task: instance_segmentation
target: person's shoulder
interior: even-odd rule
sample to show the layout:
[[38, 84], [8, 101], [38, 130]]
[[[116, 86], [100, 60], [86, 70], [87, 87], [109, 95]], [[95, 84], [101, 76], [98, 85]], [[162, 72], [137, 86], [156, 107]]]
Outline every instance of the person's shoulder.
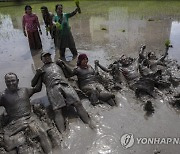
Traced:
[[32, 13], [32, 16], [37, 17], [36, 13]]

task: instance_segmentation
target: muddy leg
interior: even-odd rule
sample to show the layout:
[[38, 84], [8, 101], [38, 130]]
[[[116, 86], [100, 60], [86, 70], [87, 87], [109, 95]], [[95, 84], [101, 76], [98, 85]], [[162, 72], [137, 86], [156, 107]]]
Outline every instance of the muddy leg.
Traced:
[[92, 129], [96, 128], [95, 127], [95, 126], [92, 122], [92, 121], [89, 116], [87, 112], [84, 108], [80, 102], [76, 102], [75, 104], [74, 102], [74, 106], [76, 109], [78, 114], [81, 119], [85, 124], [89, 124], [89, 127]]
[[55, 112], [54, 115], [55, 113], [54, 117], [55, 115], [54, 120], [58, 130], [61, 134], [65, 131], [65, 122], [64, 118], [62, 114], [62, 109], [59, 109], [54, 111]]
[[115, 95], [108, 92], [100, 92], [99, 98], [103, 101], [107, 101], [112, 98], [115, 98]]
[[52, 147], [49, 139], [46, 132], [44, 130], [40, 129], [39, 132], [39, 137], [41, 146], [45, 154], [51, 154], [52, 152]]

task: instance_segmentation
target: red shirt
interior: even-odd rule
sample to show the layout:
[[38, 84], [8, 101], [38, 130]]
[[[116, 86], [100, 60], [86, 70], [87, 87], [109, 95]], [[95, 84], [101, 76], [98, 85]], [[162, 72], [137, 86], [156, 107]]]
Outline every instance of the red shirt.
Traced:
[[39, 21], [37, 15], [35, 14], [29, 14], [31, 15], [26, 14], [23, 16], [22, 23], [23, 28], [30, 32], [33, 32], [38, 30], [38, 27], [40, 27]]

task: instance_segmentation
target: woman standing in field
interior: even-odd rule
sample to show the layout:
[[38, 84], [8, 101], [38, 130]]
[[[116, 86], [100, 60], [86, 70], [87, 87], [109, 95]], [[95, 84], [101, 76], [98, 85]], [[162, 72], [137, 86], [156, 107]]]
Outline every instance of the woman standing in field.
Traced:
[[73, 55], [73, 59], [77, 57], [77, 50], [75, 44], [70, 28], [68, 19], [73, 16], [78, 12], [79, 12], [80, 8], [78, 6], [73, 12], [69, 13], [63, 13], [63, 6], [61, 4], [57, 4], [55, 8], [55, 10], [57, 14], [54, 18], [54, 20], [56, 27], [56, 46], [60, 51], [60, 58], [63, 60], [65, 60], [65, 51], [68, 47]]
[[[25, 15], [23, 17], [22, 21], [23, 31], [25, 36], [28, 37], [29, 44], [30, 48], [30, 50], [35, 50], [42, 49], [42, 45], [41, 40], [39, 34], [39, 33], [42, 34], [38, 18], [36, 14], [32, 13], [32, 7], [30, 5], [26, 5], [25, 8]], [[39, 28], [39, 32], [38, 30]]]

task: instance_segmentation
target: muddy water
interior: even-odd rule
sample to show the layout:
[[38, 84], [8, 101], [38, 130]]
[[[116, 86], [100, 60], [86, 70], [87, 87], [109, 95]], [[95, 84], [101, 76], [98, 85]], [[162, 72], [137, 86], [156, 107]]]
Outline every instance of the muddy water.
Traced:
[[[179, 25], [180, 13], [179, 9], [180, 2], [152, 2], [148, 1], [144, 2], [126, 2], [108, 1], [94, 2], [85, 1], [81, 2], [82, 10], [82, 14], [76, 16], [70, 19], [71, 28], [76, 44], [79, 53], [86, 53], [89, 57], [89, 63], [93, 65], [94, 59], [99, 59], [100, 63], [106, 66], [123, 54], [129, 55], [135, 57], [138, 55], [138, 50], [141, 44], [146, 44], [148, 51], [154, 51], [159, 55], [164, 52], [164, 44], [166, 40], [171, 40], [173, 47], [169, 52], [169, 58], [176, 59], [180, 64], [180, 23]], [[90, 106], [86, 100], [82, 101], [92, 117], [96, 121], [98, 128], [95, 132], [91, 130], [78, 119], [70, 119], [69, 126], [70, 130], [64, 143], [61, 152], [65, 154], [120, 154], [129, 154], [133, 153], [140, 154], [152, 154], [156, 151], [165, 154], [179, 154], [179, 145], [167, 144], [169, 145], [142, 145], [138, 145], [136, 141], [133, 147], [127, 149], [123, 149], [120, 142], [121, 136], [126, 133], [132, 133], [136, 137], [180, 137], [179, 129], [180, 123], [179, 114], [166, 103], [167, 97], [163, 94], [153, 101], [155, 105], [155, 113], [150, 117], [146, 117], [143, 110], [142, 103], [135, 99], [134, 94], [125, 88], [121, 92], [117, 93], [117, 97], [118, 107], [111, 108], [105, 105], [94, 107]], [[1, 3], [4, 7], [0, 7], [0, 92], [5, 88], [4, 79], [5, 72], [14, 72], [18, 74], [20, 81], [20, 86], [30, 86], [30, 82], [34, 74], [34, 70], [42, 65], [39, 52], [31, 52], [28, 45], [27, 38], [24, 37], [21, 25], [21, 19], [24, 12], [24, 6], [16, 6], [5, 3]], [[43, 45], [43, 49], [52, 53], [54, 59], [57, 59], [59, 54], [55, 52], [53, 42], [50, 37], [45, 35], [45, 30], [39, 8], [43, 5], [49, 6], [49, 10], [53, 12], [55, 3], [40, 3], [32, 4], [33, 10], [39, 17], [43, 33], [41, 37]], [[63, 2], [65, 11], [73, 10], [74, 6], [73, 2]], [[45, 88], [41, 93], [35, 95], [32, 99], [41, 98], [45, 99]], [[71, 54], [67, 49], [67, 59], [71, 59]]]

